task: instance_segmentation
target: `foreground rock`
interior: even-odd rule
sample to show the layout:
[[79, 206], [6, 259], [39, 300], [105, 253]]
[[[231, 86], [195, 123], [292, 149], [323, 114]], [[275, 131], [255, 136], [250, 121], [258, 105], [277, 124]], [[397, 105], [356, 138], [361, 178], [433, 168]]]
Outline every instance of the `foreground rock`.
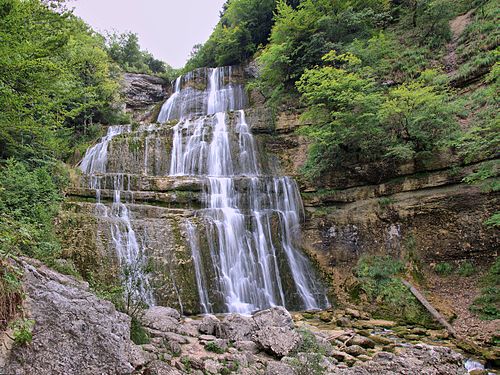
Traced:
[[130, 374], [136, 366], [144, 362], [140, 351], [130, 340], [130, 318], [126, 315], [116, 311], [113, 305], [109, 302], [99, 299], [88, 291], [88, 285], [53, 271], [35, 261], [30, 261], [23, 264], [25, 274], [24, 279], [24, 286], [27, 297], [25, 301], [25, 309], [29, 319], [34, 319], [33, 339], [30, 344], [22, 346], [14, 346], [6, 360], [6, 367], [2, 373], [47, 375], [60, 374], [70, 375], [97, 374]]
[[27, 260], [23, 265], [25, 272], [24, 285], [27, 296], [24, 309], [27, 317], [36, 321], [33, 332], [33, 341], [29, 344], [13, 347], [5, 358], [0, 358], [0, 364], [7, 363], [0, 372], [19, 375], [125, 374], [150, 375], [209, 374], [278, 375], [319, 374], [331, 375], [406, 374], [427, 374], [431, 375], [466, 374], [462, 356], [448, 348], [425, 345], [400, 344], [361, 336], [351, 329], [338, 331], [322, 331], [306, 325], [297, 329], [288, 311], [279, 306], [247, 316], [228, 314], [222, 320], [210, 314], [198, 320], [182, 317], [175, 309], [159, 306], [148, 309], [142, 314], [141, 321], [150, 338], [148, 343], [138, 347], [130, 341], [130, 317], [116, 311], [112, 304], [97, 298], [89, 292], [87, 284], [57, 273], [35, 261]]

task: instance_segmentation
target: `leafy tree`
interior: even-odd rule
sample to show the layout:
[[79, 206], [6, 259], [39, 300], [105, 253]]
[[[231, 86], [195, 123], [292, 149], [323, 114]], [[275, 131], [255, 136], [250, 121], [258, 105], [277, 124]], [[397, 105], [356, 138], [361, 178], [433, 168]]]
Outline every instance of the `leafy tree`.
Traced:
[[123, 69], [128, 72], [147, 73], [159, 74], [166, 73], [167, 69], [172, 69], [171, 67], [162, 61], [157, 59], [150, 53], [140, 49], [139, 40], [137, 34], [130, 32], [120, 34], [112, 33], [108, 34], [106, 40], [107, 51], [112, 59]]
[[273, 12], [275, 8], [275, 0], [229, 0], [224, 5], [220, 20], [206, 44], [193, 46], [193, 53], [185, 68], [187, 70], [205, 66], [215, 66], [239, 64], [243, 62], [254, 54], [259, 45], [266, 43], [270, 33], [273, 22]]
[[297, 87], [307, 108], [303, 116], [304, 122], [311, 124], [301, 130], [313, 140], [306, 171], [313, 176], [323, 172], [333, 165], [339, 165], [349, 162], [379, 160], [383, 158], [393, 158], [403, 160], [411, 159], [417, 156], [424, 156], [444, 143], [457, 128], [454, 106], [450, 102], [448, 93], [427, 81], [438, 80], [438, 76], [431, 72], [422, 75], [422, 79], [409, 84], [404, 84], [386, 91], [371, 78], [367, 77], [360, 59], [350, 53], [338, 55], [333, 50], [322, 58], [329, 65], [307, 70], [297, 83]]
[[87, 25], [70, 13], [53, 11], [54, 2], [42, 3], [36, 0], [1, 0], [0, 35], [0, 97], [0, 158], [16, 157], [27, 160], [60, 157], [67, 153], [69, 144], [70, 132], [83, 130], [88, 122], [98, 118], [113, 100], [117, 86], [101, 37], [92, 32]]

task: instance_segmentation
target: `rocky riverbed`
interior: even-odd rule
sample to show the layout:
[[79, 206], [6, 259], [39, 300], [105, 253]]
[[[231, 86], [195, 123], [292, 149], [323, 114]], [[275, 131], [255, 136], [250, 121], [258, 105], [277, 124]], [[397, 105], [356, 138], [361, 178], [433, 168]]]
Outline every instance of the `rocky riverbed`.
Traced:
[[[174, 309], [166, 307], [153, 307], [137, 315], [149, 337], [143, 345], [136, 345], [130, 339], [130, 317], [117, 311], [111, 303], [98, 298], [90, 292], [88, 284], [58, 273], [33, 260], [25, 260], [23, 266], [25, 271], [24, 284], [26, 294], [24, 318], [35, 320], [31, 342], [20, 345], [11, 340], [12, 331], [4, 333], [1, 365], [4, 374], [142, 374], [146, 375], [203, 374], [264, 374], [268, 375], [305, 374], [467, 374], [464, 356], [451, 348], [415, 342], [412, 337], [438, 337], [438, 331], [426, 331], [415, 327], [399, 335], [395, 323], [373, 319], [353, 309], [329, 311], [320, 313], [291, 314], [283, 308], [277, 307], [258, 312], [251, 316], [232, 314], [221, 316], [183, 317]], [[474, 370], [474, 374], [482, 374], [481, 370]], [[395, 335], [385, 335], [389, 331]]]

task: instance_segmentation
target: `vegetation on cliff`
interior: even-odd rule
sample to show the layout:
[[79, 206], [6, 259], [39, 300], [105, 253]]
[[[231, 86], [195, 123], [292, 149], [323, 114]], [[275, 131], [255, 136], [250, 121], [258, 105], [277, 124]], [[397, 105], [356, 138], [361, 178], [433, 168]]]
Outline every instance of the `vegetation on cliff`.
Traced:
[[64, 266], [56, 262], [61, 255], [61, 247], [54, 230], [54, 222], [63, 198], [62, 192], [68, 180], [67, 172], [62, 163], [72, 155], [75, 149], [84, 149], [100, 135], [100, 124], [120, 123], [129, 120], [118, 108], [120, 80], [122, 71], [127, 69], [168, 74], [167, 67], [139, 48], [135, 34], [106, 38], [95, 32], [83, 21], [66, 9], [64, 0], [0, 0], [0, 144], [0, 327], [4, 326], [19, 304], [20, 290], [19, 275], [12, 260], [22, 255], [38, 258], [52, 266], [65, 267], [65, 272], [74, 272], [70, 265]]

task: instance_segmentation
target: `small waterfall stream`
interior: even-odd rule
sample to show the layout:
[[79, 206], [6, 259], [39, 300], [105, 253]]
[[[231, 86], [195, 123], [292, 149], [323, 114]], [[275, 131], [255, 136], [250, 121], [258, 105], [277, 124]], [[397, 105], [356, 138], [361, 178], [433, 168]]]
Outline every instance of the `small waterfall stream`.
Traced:
[[[177, 117], [181, 120], [173, 128], [173, 147], [171, 157], [170, 176], [199, 176], [206, 179], [206, 208], [198, 214], [208, 222], [207, 233], [211, 261], [217, 280], [216, 284], [218, 291], [224, 296], [225, 312], [247, 313], [277, 305], [287, 306], [291, 304], [287, 297], [297, 294], [299, 302], [292, 305], [305, 309], [316, 309], [327, 306], [328, 302], [323, 289], [308, 260], [299, 250], [300, 224], [302, 213], [302, 204], [296, 183], [290, 178], [264, 175], [259, 164], [255, 141], [247, 123], [243, 106], [246, 101], [242, 84], [232, 84], [230, 67], [210, 69], [208, 87], [202, 100], [192, 97], [189, 85], [192, 74], [176, 79], [174, 93], [161, 110], [159, 121], [169, 121]], [[202, 259], [194, 237], [190, 241], [202, 309], [206, 312], [212, 312], [204, 277]], [[228, 127], [227, 111], [236, 111], [237, 121], [234, 130]], [[292, 281], [285, 289], [283, 278], [284, 269]], [[192, 225], [188, 220], [189, 236], [198, 236]], [[202, 104], [186, 106], [183, 100], [190, 102], [197, 101]], [[183, 90], [181, 82], [188, 88]]]
[[[130, 190], [130, 177], [124, 174], [113, 174], [113, 202], [110, 208], [101, 202], [101, 182], [106, 172], [108, 147], [113, 138], [121, 134], [128, 133], [132, 130], [129, 125], [109, 126], [106, 136], [94, 146], [88, 149], [80, 165], [81, 171], [90, 176], [90, 188], [95, 189], [97, 202], [96, 209], [96, 215], [109, 223], [113, 245], [122, 270], [122, 276], [126, 299], [131, 301], [144, 303], [150, 306], [154, 305], [154, 299], [148, 278], [144, 271], [146, 267], [146, 260], [144, 254], [144, 243], [140, 243], [132, 226], [132, 221], [127, 205], [122, 203], [121, 192]], [[128, 183], [125, 189], [125, 179]]]

